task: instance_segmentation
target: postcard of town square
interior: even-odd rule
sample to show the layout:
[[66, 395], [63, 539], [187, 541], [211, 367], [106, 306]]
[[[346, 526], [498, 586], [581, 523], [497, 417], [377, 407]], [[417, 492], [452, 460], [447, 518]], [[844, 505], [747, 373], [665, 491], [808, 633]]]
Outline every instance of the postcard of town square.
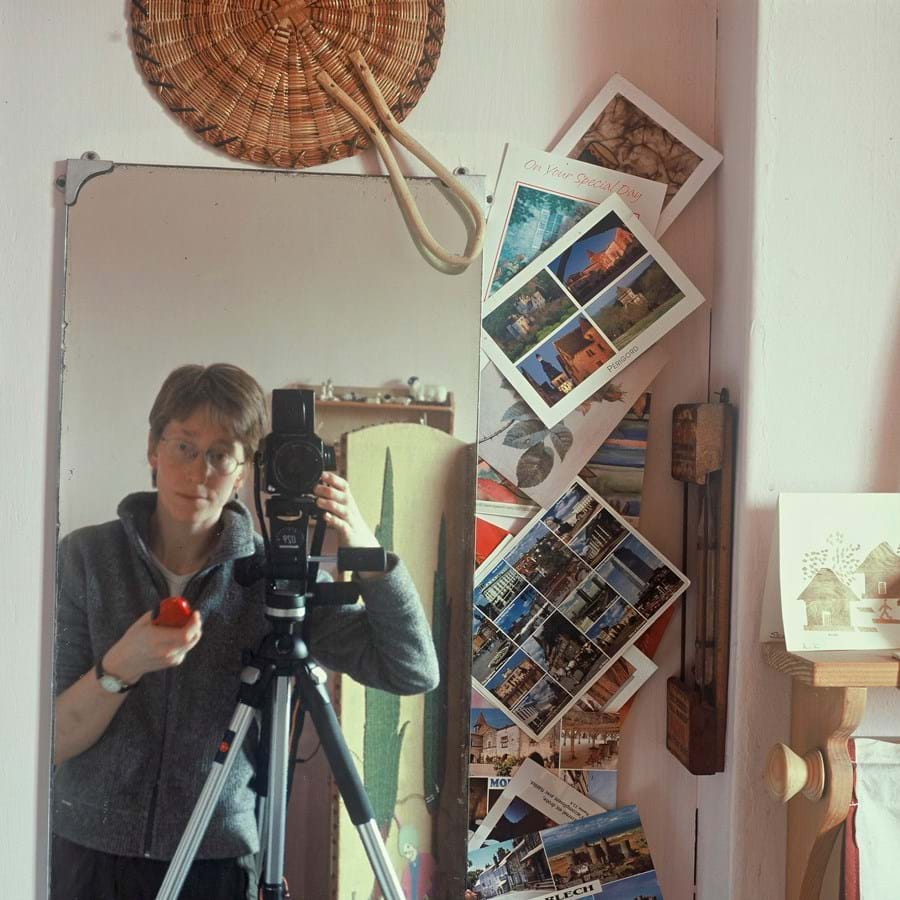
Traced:
[[540, 739], [690, 584], [684, 575], [641, 537], [582, 480], [577, 478], [549, 510], [539, 512], [527, 526], [477, 571], [473, 596], [473, 686], [533, 738]]
[[548, 428], [555, 425], [583, 403], [705, 301], [702, 295], [620, 199], [613, 195], [583, 219], [489, 299], [482, 309], [482, 346], [485, 353]]
[[618, 900], [646, 897], [662, 900], [647, 840], [636, 807], [628, 806], [555, 826], [522, 837], [485, 845], [468, 852], [467, 888], [480, 897], [501, 897], [505, 900], [588, 900], [593, 896]]
[[789, 651], [832, 650], [888, 650], [900, 648], [900, 493], [782, 493], [779, 497], [763, 606], [761, 637], [763, 641], [784, 640]]
[[508, 144], [494, 192], [490, 215], [485, 232], [484, 253], [484, 273], [485, 299], [495, 292], [599, 204], [613, 194], [620, 196], [651, 233], [655, 234], [667, 188], [661, 183], [578, 160]]
[[661, 236], [722, 161], [721, 153], [701, 139], [651, 98], [618, 73], [604, 87], [555, 146], [553, 152], [625, 173], [659, 181], [666, 186], [665, 203], [655, 234]]

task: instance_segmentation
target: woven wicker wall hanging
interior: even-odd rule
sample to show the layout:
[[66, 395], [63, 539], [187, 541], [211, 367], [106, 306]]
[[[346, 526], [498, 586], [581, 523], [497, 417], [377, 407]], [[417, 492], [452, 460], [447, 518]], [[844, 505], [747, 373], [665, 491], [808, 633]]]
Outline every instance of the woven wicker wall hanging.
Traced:
[[[419, 101], [435, 70], [444, 36], [444, 0], [132, 0], [133, 49], [147, 81], [167, 108], [207, 142], [237, 158], [264, 165], [295, 168], [317, 165], [354, 155], [374, 143], [385, 163], [406, 220], [442, 271], [457, 272], [468, 266], [480, 251], [484, 222], [480, 206], [452, 174], [398, 124]], [[390, 134], [432, 170], [462, 200], [470, 222], [468, 242], [462, 255], [451, 254], [429, 234], [410, 196], [390, 147], [375, 122], [379, 121]]]

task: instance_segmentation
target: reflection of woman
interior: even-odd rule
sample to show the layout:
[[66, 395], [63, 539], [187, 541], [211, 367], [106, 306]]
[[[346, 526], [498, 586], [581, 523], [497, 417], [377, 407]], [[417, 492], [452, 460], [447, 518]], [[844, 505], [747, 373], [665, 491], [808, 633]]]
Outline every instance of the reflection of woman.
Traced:
[[[53, 900], [141, 900], [154, 897], [210, 768], [212, 755], [234, 711], [242, 666], [241, 649], [256, 646], [269, 628], [262, 613], [263, 583], [241, 588], [234, 580], [235, 561], [261, 551], [248, 509], [236, 497], [266, 426], [265, 399], [259, 385], [238, 367], [219, 364], [208, 367], [184, 366], [168, 375], [151, 410], [148, 455], [156, 492], [130, 494], [119, 504], [117, 521], [73, 531], [60, 545], [55, 730]], [[391, 553], [389, 572], [357, 575], [364, 605], [310, 609], [307, 617], [310, 652], [322, 664], [370, 685], [404, 695], [432, 690], [438, 678], [434, 648], [416, 591], [403, 564]], [[242, 746], [180, 897], [201, 900], [255, 898], [257, 835], [252, 783], [255, 734]], [[346, 481], [327, 472], [315, 490], [318, 505], [342, 546], [372, 546], [378, 543], [359, 511]], [[168, 595], [186, 596], [194, 612], [183, 628], [156, 627], [151, 620], [155, 606]]]

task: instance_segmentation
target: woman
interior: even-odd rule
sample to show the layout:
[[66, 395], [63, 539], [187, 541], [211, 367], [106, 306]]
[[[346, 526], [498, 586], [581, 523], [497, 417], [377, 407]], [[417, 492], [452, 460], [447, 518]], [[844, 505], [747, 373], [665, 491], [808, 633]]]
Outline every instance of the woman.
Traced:
[[[251, 474], [253, 454], [267, 427], [265, 398], [257, 382], [235, 365], [181, 366], [167, 377], [151, 409], [148, 455], [155, 492], [130, 494], [118, 505], [118, 520], [73, 531], [60, 544], [56, 677], [53, 877], [52, 900], [139, 900], [154, 898], [209, 770], [211, 758], [236, 706], [244, 648], [255, 648], [269, 628], [263, 615], [264, 584], [241, 588], [234, 579], [235, 562], [261, 552], [248, 509], [237, 500], [237, 490]], [[357, 575], [364, 605], [310, 609], [306, 620], [310, 653], [317, 661], [371, 686], [402, 694], [425, 692], [437, 686], [438, 670], [431, 637], [416, 591], [403, 564], [390, 553], [388, 572]], [[258, 846], [252, 779], [255, 735], [242, 746], [182, 891], [181, 900], [236, 900], [257, 897], [255, 856]], [[361, 516], [345, 479], [326, 472], [314, 491], [318, 508], [342, 546], [376, 546], [377, 540]], [[181, 629], [153, 625], [153, 610], [165, 596], [186, 596], [194, 612]]]

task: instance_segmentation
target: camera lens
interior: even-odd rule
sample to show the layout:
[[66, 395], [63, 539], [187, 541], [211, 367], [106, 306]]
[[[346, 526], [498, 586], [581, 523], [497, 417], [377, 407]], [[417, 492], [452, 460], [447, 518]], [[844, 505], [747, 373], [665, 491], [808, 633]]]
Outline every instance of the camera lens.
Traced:
[[277, 483], [276, 487], [280, 492], [291, 495], [308, 494], [319, 480], [323, 471], [321, 455], [317, 448], [308, 441], [301, 439], [296, 439], [285, 443], [278, 448], [272, 462], [272, 471]]

